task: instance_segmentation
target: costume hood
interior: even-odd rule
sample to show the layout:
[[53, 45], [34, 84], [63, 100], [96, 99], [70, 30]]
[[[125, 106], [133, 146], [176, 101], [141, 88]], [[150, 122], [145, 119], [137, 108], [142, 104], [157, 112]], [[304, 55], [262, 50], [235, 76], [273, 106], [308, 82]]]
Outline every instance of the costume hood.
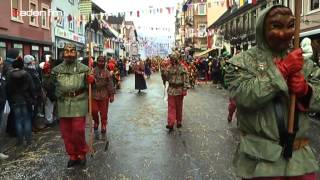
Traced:
[[303, 51], [303, 55], [304, 59], [310, 59], [313, 55], [313, 50], [311, 44], [311, 39], [309, 38], [304, 38], [301, 43], [301, 47]]

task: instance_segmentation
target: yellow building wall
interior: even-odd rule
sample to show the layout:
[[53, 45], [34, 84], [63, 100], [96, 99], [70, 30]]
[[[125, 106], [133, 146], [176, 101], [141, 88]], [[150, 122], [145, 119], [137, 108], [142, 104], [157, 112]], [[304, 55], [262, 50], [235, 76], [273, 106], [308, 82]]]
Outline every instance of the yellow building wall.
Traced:
[[[223, 5], [219, 2], [222, 2], [218, 0], [215, 0], [207, 2], [207, 23], [208, 27], [216, 21], [227, 9], [226, 5], [224, 2]], [[219, 3], [216, 3], [217, 2]]]

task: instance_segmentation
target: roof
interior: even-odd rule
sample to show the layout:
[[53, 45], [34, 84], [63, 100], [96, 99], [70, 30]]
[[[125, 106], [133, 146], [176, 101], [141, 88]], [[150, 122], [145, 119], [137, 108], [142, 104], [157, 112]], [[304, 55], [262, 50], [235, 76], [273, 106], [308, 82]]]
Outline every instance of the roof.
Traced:
[[105, 13], [105, 11], [96, 4], [93, 2], [92, 3], [92, 10], [94, 10], [96, 12], [100, 12]]
[[122, 24], [122, 23], [124, 20], [124, 16], [108, 16], [107, 22], [110, 24]]
[[266, 1], [258, 1], [257, 4], [246, 4], [242, 6], [239, 8], [234, 8], [236, 7], [230, 8], [221, 16], [212, 24], [208, 27], [208, 29], [213, 28], [219, 26], [232, 19], [235, 17], [236, 17], [251, 9], [252, 9], [260, 4], [264, 3]]

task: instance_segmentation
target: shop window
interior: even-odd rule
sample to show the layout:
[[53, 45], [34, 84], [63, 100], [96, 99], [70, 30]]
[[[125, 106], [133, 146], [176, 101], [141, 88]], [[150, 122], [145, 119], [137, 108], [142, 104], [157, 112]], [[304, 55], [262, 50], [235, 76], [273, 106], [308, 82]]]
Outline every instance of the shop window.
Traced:
[[35, 59], [39, 61], [39, 46], [32, 46], [31, 52], [31, 56], [32, 54], [35, 58]]
[[50, 29], [49, 28], [49, 18], [48, 20], [49, 16], [48, 12], [49, 6], [47, 5], [42, 3], [41, 5], [42, 9], [41, 7], [42, 10], [41, 11], [43, 12], [41, 16], [41, 24], [42, 28]]
[[18, 49], [19, 53], [19, 56], [23, 57], [23, 45], [21, 44], [14, 44], [13, 48], [14, 48]]
[[6, 43], [4, 42], [0, 42], [0, 57], [3, 57], [1, 58], [6, 59]]
[[206, 15], [206, 4], [199, 4], [198, 9], [198, 15]]
[[22, 19], [22, 18], [19, 14], [22, 9], [22, 0], [11, 0], [11, 20], [17, 21], [19, 22], [23, 22]]
[[[38, 11], [38, 1], [36, 0], [30, 0], [29, 3], [29, 10], [32, 11]], [[31, 17], [30, 15], [30, 20], [29, 24], [34, 26], [38, 26], [38, 16], [36, 16], [32, 13]]]
[[320, 4], [319, 6], [320, 0], [309, 0], [309, 10], [311, 11], [315, 10], [319, 10], [320, 8]]

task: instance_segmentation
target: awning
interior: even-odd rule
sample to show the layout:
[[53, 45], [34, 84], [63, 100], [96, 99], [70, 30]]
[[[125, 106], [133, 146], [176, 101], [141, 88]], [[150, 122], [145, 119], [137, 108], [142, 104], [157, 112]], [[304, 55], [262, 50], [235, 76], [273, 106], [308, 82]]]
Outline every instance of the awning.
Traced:
[[320, 34], [320, 29], [315, 29], [313, 30], [300, 33], [300, 37], [304, 37], [313, 35], [318, 34]]
[[201, 53], [197, 53], [193, 56], [196, 57], [203, 57], [213, 50], [215, 49], [208, 49], [208, 50], [200, 52]]

